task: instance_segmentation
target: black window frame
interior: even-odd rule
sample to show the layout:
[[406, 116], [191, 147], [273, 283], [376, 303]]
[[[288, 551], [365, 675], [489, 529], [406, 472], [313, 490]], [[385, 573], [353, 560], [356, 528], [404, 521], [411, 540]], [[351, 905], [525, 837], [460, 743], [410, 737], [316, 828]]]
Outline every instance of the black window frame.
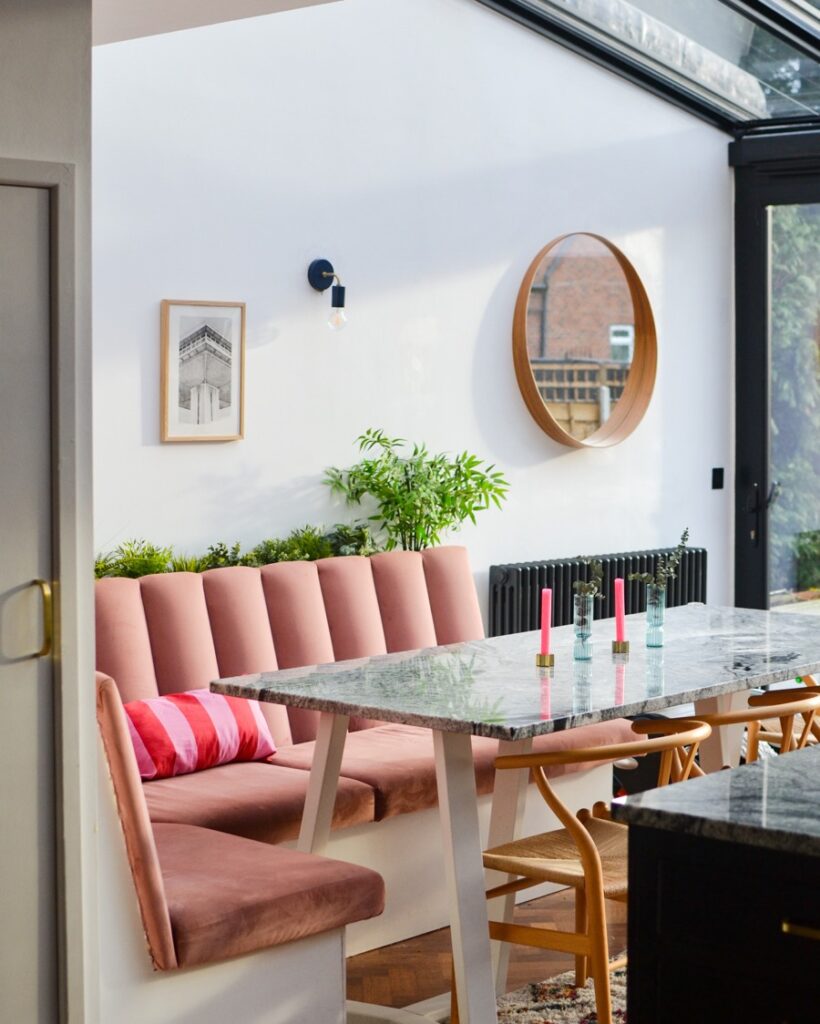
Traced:
[[[775, 117], [757, 121], [733, 118], [727, 112], [708, 102], [693, 89], [645, 65], [601, 41], [575, 29], [547, 10], [532, 5], [525, 0], [476, 0], [481, 4], [554, 41], [694, 115], [731, 135], [738, 136], [759, 129], [791, 132], [811, 128], [820, 130], [820, 114], [814, 117]], [[790, 17], [774, 0], [720, 0], [725, 4], [782, 40], [802, 50], [820, 62], [820, 17], [816, 28], [808, 19]]]
[[769, 608], [769, 510], [765, 503], [770, 491], [770, 421], [771, 417], [769, 271], [769, 206], [820, 202], [820, 131], [780, 135], [773, 133], [746, 136], [729, 145], [729, 161], [735, 172], [735, 476], [734, 601], [738, 607]]

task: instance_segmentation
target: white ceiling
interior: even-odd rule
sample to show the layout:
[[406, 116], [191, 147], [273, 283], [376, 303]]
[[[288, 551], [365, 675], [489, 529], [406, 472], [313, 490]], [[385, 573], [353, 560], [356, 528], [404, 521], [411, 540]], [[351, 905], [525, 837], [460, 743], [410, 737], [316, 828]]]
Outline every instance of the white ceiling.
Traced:
[[93, 0], [93, 43], [97, 45], [262, 15], [337, 1], [333, 0]]

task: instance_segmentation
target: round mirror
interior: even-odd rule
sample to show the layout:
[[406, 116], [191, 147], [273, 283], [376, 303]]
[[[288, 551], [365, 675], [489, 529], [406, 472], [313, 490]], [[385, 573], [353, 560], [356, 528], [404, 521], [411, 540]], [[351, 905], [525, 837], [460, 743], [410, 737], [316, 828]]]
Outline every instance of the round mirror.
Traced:
[[538, 253], [523, 280], [515, 310], [513, 348], [516, 373], [525, 402], [536, 421], [555, 440], [574, 447], [612, 445], [621, 441], [638, 425], [648, 405], [654, 383], [656, 364], [656, 340], [654, 323], [648, 299], [636, 271], [618, 248], [601, 236], [577, 232], [557, 238]]

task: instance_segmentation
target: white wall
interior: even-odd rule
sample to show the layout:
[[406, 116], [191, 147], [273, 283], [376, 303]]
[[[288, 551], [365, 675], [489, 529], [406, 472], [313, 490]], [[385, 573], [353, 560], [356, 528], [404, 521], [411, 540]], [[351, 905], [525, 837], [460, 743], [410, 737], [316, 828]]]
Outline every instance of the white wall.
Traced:
[[[471, 449], [503, 467], [512, 484], [509, 503], [455, 536], [469, 547], [483, 598], [490, 563], [673, 544], [685, 525], [710, 554], [710, 600], [731, 598], [731, 181], [723, 134], [470, 0], [349, 0], [336, 4], [103, 47], [95, 52], [95, 342], [96, 544], [105, 549], [128, 537], [144, 537], [194, 552], [219, 539], [250, 544], [308, 522], [329, 522], [352, 515], [331, 502], [320, 482], [323, 467], [354, 461], [353, 438], [371, 424], [444, 450]], [[519, 282], [534, 253], [553, 236], [578, 229], [602, 233], [626, 251], [644, 280], [658, 322], [660, 374], [649, 412], [632, 437], [612, 450], [574, 451], [551, 442], [529, 417], [516, 385], [511, 356], [511, 319]], [[231, 444], [163, 445], [158, 441], [159, 302], [162, 298], [244, 300], [249, 305], [246, 441]], [[310, 290], [304, 275], [311, 258], [331, 258], [348, 289], [349, 326], [339, 335], [326, 327], [329, 299]], [[710, 491], [710, 467], [727, 467], [727, 490]]]

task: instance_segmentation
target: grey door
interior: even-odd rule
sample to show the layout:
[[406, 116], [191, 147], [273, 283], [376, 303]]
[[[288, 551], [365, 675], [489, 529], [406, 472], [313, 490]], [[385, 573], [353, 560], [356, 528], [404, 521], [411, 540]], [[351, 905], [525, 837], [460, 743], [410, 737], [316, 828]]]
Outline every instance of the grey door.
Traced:
[[51, 658], [45, 650], [49, 626], [42, 589], [32, 582], [52, 578], [51, 390], [50, 385], [50, 248], [49, 193], [47, 189], [0, 185], [0, 872], [0, 1021], [10, 1024], [52, 1024], [59, 1019], [57, 977], [57, 895], [56, 891], [54, 702]]

